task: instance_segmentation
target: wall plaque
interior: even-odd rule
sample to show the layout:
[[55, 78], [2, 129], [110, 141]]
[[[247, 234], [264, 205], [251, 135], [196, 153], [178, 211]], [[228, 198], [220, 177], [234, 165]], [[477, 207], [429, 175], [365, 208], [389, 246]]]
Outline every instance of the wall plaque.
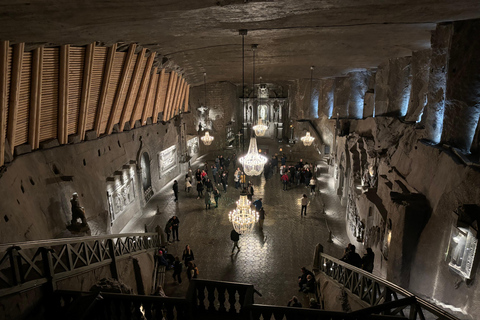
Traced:
[[160, 177], [161, 179], [161, 175], [173, 169], [177, 164], [177, 151], [176, 146], [172, 146], [158, 153], [159, 171]]

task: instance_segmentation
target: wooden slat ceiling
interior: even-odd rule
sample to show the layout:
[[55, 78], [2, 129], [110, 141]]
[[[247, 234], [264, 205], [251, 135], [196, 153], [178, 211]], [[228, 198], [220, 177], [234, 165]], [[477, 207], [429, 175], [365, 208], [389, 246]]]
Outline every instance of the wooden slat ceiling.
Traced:
[[[116, 52], [117, 46], [109, 47], [96, 47], [94, 43], [83, 47], [67, 45], [60, 47], [38, 48], [31, 52], [24, 51], [24, 43], [10, 46], [8, 41], [3, 41], [4, 48], [0, 55], [3, 62], [1, 81], [0, 100], [0, 166], [4, 164], [4, 151], [13, 153], [15, 147], [29, 143], [32, 150], [39, 149], [40, 143], [56, 139], [62, 144], [68, 143], [68, 135], [74, 135], [84, 141], [87, 131], [96, 131], [96, 137], [112, 133], [114, 125], [118, 124], [118, 131], [122, 131], [128, 122], [132, 129], [138, 119], [142, 126], [147, 124], [147, 119], [151, 117], [153, 123], [157, 123], [159, 114], [164, 121], [168, 121], [180, 112], [188, 110], [188, 98], [189, 86], [183, 77], [175, 72], [167, 73], [163, 70], [152, 66], [156, 52], [148, 54], [144, 48], [136, 55], [136, 44], [131, 44], [128, 53]], [[10, 147], [6, 151], [7, 142]]]

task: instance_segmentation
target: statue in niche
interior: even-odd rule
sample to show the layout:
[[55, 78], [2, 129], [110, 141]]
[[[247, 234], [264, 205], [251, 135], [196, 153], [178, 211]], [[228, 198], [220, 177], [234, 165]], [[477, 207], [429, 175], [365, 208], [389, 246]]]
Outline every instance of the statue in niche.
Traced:
[[249, 106], [247, 110], [247, 122], [252, 122], [253, 114], [252, 110], [252, 106]]
[[[73, 193], [71, 200], [70, 199], [71, 204], [72, 216], [71, 225], [68, 226], [67, 229], [73, 232], [86, 232], [89, 234], [90, 230], [89, 226], [88, 226], [85, 214], [85, 210], [84, 207], [80, 206], [78, 195], [77, 193]], [[77, 221], [80, 219], [80, 223]]]
[[259, 105], [258, 119], [263, 121], [261, 122], [265, 123], [267, 120], [268, 113], [267, 106], [265, 105], [261, 105], [260, 107]]
[[279, 108], [278, 103], [275, 103], [273, 109], [273, 122], [279, 122]]

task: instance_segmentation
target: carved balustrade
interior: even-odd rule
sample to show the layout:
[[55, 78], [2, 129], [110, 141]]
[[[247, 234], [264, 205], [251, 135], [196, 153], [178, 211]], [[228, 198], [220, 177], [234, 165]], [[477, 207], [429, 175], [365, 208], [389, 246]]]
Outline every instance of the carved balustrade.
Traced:
[[413, 320], [420, 319], [434, 319], [459, 320], [457, 318], [438, 307], [416, 296], [412, 293], [392, 283], [323, 253], [318, 253], [314, 260], [319, 262], [316, 266], [321, 272], [334, 280], [341, 285], [351, 294], [359, 298], [370, 307], [351, 313], [358, 316], [362, 315], [379, 313], [384, 315], [395, 316], [400, 316], [404, 318]]
[[2, 296], [48, 283], [53, 283], [57, 280], [72, 276], [76, 274], [107, 265], [112, 265], [112, 276], [116, 277], [116, 260], [126, 258], [131, 255], [155, 250], [160, 243], [157, 233], [145, 233], [141, 234], [122, 234], [94, 237], [84, 237], [34, 241], [12, 244], [0, 245], [0, 296]]

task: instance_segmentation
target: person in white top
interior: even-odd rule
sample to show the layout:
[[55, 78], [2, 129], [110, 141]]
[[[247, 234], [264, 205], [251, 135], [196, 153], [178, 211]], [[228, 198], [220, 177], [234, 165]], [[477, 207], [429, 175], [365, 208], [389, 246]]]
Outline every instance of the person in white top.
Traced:
[[311, 194], [315, 195], [316, 181], [316, 180], [313, 175], [311, 179], [310, 178], [310, 183], [309, 183], [311, 191]]

